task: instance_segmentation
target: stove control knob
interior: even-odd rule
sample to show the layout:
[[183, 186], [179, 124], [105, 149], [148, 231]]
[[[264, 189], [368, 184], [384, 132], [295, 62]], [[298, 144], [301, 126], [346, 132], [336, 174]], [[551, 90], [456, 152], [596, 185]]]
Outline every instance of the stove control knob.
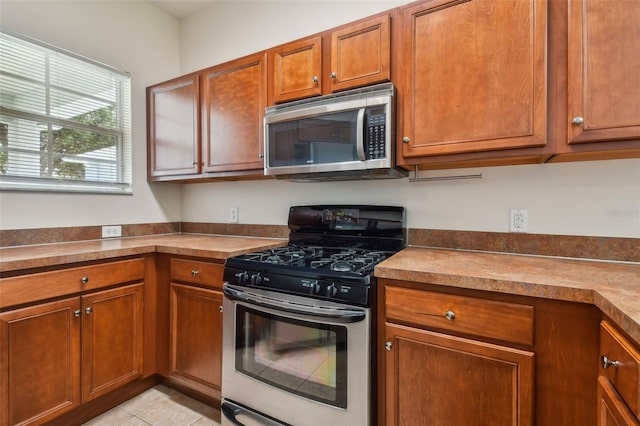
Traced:
[[245, 284], [248, 282], [249, 278], [248, 272], [246, 271], [242, 271], [244, 272], [239, 272], [235, 274], [235, 276], [237, 279], [239, 284]]
[[312, 294], [320, 294], [321, 290], [321, 285], [316, 281], [315, 281], [312, 287]]
[[326, 297], [335, 297], [338, 292], [338, 290], [337, 286], [333, 283], [327, 287]]
[[254, 273], [256, 274], [252, 274], [250, 278], [250, 284], [256, 286], [254, 285], [258, 285], [262, 282], [262, 278], [260, 274], [261, 273]]

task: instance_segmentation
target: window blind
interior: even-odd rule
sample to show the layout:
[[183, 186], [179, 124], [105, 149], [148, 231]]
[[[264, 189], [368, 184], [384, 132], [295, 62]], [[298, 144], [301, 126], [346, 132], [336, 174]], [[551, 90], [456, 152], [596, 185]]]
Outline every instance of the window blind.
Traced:
[[21, 35], [3, 30], [0, 34], [0, 190], [68, 191], [79, 192], [131, 193], [131, 140], [130, 77], [127, 73]]

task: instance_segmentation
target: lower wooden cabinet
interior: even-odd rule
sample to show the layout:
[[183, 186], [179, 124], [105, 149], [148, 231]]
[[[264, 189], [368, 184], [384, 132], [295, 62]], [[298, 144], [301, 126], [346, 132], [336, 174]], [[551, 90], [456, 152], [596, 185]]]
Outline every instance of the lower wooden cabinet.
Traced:
[[385, 348], [386, 382], [386, 425], [415, 425], [420, 424], [447, 425], [533, 425], [533, 353], [415, 328], [387, 323]]
[[180, 382], [189, 387], [208, 395], [220, 399], [222, 345], [222, 309], [223, 297], [221, 292], [213, 290], [186, 285], [170, 283], [170, 376], [175, 380]]
[[604, 320], [600, 327], [600, 367], [598, 381], [598, 426], [605, 426], [617, 425], [622, 426], [640, 426], [640, 349], [610, 323]]
[[0, 314], [0, 425], [31, 424], [40, 424], [79, 406], [81, 402], [80, 378], [81, 370], [81, 338], [80, 301], [78, 297], [11, 311]]
[[143, 284], [136, 284], [0, 313], [0, 425], [19, 425], [41, 424], [56, 417], [141, 376], [142, 364]]
[[143, 358], [143, 284], [137, 284], [82, 296], [82, 401], [86, 402], [100, 396], [142, 376]]

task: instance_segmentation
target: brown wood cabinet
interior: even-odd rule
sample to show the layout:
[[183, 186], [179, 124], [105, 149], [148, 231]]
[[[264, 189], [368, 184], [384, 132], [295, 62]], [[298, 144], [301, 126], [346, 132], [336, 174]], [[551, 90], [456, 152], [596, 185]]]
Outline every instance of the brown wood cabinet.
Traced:
[[142, 376], [143, 360], [143, 283], [107, 290], [82, 296], [82, 401], [86, 402], [111, 391]]
[[533, 354], [534, 353], [404, 326], [387, 323], [386, 330], [386, 425], [441, 424], [464, 425], [470, 424], [483, 425], [533, 425]]
[[568, 63], [568, 144], [613, 141], [627, 139], [640, 139], [640, 2], [624, 0], [614, 2], [602, 0], [580, 0], [569, 2]]
[[243, 171], [255, 170], [262, 174], [264, 164], [263, 157], [263, 119], [266, 102], [266, 74], [265, 53], [259, 53], [207, 69], [200, 72], [202, 92], [202, 136], [203, 172], [208, 173]]
[[[453, 335], [460, 334], [532, 346], [534, 309], [529, 306], [386, 285], [384, 291], [385, 307], [384, 368], [385, 425], [434, 424], [533, 425], [534, 377], [534, 355], [532, 351]], [[460, 405], [461, 400], [465, 401], [463, 410]]]
[[223, 297], [221, 292], [192, 286], [172, 283], [170, 287], [171, 294], [170, 299], [170, 355], [171, 377], [196, 390], [219, 399], [221, 395], [222, 335], [222, 309]]
[[262, 120], [267, 97], [265, 53], [262, 52], [212, 67], [147, 88], [148, 156], [148, 181], [180, 181], [222, 179], [237, 179], [263, 176], [263, 129]]
[[[0, 425], [26, 424], [42, 424], [141, 377], [143, 373], [143, 332], [145, 259], [136, 258], [38, 273], [20, 275], [1, 279], [0, 286], [4, 312], [0, 313]], [[36, 304], [39, 300], [58, 298], [58, 300]], [[30, 302], [34, 305], [21, 307]]]
[[391, 15], [385, 14], [352, 23], [321, 34], [287, 43], [269, 50], [269, 57], [272, 91], [272, 103], [278, 103], [320, 95], [390, 80], [391, 76]]
[[81, 374], [81, 340], [80, 299], [75, 297], [58, 301], [0, 313], [0, 425], [5, 426], [19, 424], [28, 425], [42, 423], [81, 405], [81, 390], [80, 386]]
[[378, 425], [444, 424], [477, 425], [501, 424], [518, 425], [527, 424], [567, 426], [596, 424], [597, 412], [596, 408], [598, 367], [600, 310], [591, 305], [435, 285], [427, 283], [379, 278], [377, 282], [378, 332]]
[[600, 370], [598, 380], [598, 426], [613, 425], [640, 425], [640, 349], [618, 330], [609, 321], [602, 321], [600, 328]]
[[547, 11], [546, 1], [495, 0], [473, 0], [468, 2], [450, 1], [428, 1], [403, 9], [403, 74], [400, 82], [404, 97], [402, 122], [398, 122], [401, 160], [440, 155], [542, 146], [546, 145], [546, 47]]
[[200, 136], [199, 77], [197, 73], [193, 73], [147, 88], [147, 118], [148, 178], [151, 182], [161, 177], [187, 175], [196, 175], [201, 172], [200, 147]]
[[177, 386], [182, 390], [206, 401], [220, 401], [221, 395], [222, 325], [222, 297], [223, 264], [202, 259], [161, 255], [159, 263], [160, 267], [158, 281], [160, 306], [158, 308], [158, 323], [161, 334], [159, 341], [159, 373], [168, 379], [168, 382]]

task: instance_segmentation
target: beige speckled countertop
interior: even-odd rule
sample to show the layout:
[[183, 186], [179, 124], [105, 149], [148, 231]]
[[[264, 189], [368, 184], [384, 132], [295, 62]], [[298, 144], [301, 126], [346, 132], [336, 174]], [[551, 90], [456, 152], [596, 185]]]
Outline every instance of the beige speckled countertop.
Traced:
[[[594, 304], [640, 344], [640, 263], [611, 262], [486, 252], [409, 247], [376, 266], [375, 275], [380, 277], [471, 289]], [[284, 239], [192, 234], [171, 234], [154, 236], [0, 248], [0, 274], [24, 269], [56, 266], [65, 264], [158, 252], [223, 260], [235, 255], [286, 244]]]
[[454, 287], [593, 304], [614, 321], [640, 345], [640, 263], [627, 263], [481, 252], [409, 247], [377, 265], [374, 273], [378, 277], [419, 282]]
[[61, 265], [70, 263], [106, 259], [123, 256], [135, 255], [155, 252], [202, 257], [223, 260], [229, 257], [266, 248], [281, 246], [286, 244], [286, 240], [278, 239], [213, 235], [185, 234], [166, 235], [85, 241], [4, 248], [0, 249], [0, 273], [24, 269]]

